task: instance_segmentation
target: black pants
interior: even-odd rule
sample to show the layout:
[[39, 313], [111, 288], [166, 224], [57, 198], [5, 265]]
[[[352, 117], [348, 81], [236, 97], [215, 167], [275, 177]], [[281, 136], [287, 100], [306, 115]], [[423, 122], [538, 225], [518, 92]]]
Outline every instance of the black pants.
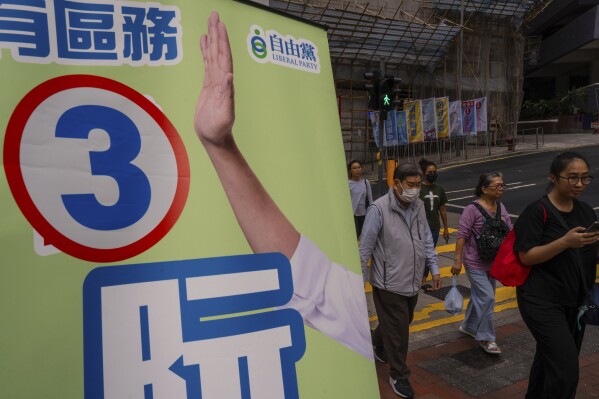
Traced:
[[536, 352], [530, 372], [528, 390], [525, 399], [568, 399], [575, 398], [579, 377], [579, 361], [578, 357], [584, 333], [584, 325], [579, 332], [577, 325], [577, 308], [554, 304], [544, 299], [519, 294], [517, 298], [520, 312], [523, 319], [536, 341]]
[[390, 369], [390, 374], [393, 379], [407, 379], [410, 374], [410, 370], [406, 363], [408, 350], [409, 332], [409, 325], [413, 319], [418, 296], [408, 297], [393, 293], [373, 286], [373, 296], [379, 324], [373, 335], [373, 344], [378, 347], [384, 346], [388, 358]]
[[355, 216], [354, 214], [354, 218], [355, 224], [357, 237], [359, 240], [362, 230], [365, 219], [365, 215], [363, 216]]

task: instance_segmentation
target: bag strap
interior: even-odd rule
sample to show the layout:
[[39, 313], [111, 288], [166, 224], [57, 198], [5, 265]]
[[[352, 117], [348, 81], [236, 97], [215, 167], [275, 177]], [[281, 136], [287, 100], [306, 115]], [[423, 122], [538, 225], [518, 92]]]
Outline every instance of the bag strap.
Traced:
[[487, 221], [492, 219], [490, 216], [482, 206], [476, 201], [472, 201], [471, 204], [473, 204], [480, 212], [483, 216], [486, 222]]
[[365, 189], [365, 202], [366, 208], [368, 208], [370, 204], [370, 202], [368, 196], [368, 186], [367, 179], [364, 179]]
[[[540, 201], [558, 220], [562, 226], [566, 229], [566, 232], [570, 231], [570, 228], [559, 211], [551, 202], [547, 197], [541, 197]], [[579, 248], [570, 248], [574, 254], [575, 262], [577, 263], [585, 292], [588, 292], [588, 287], [584, 278], [584, 273], [582, 269], [582, 261]]]

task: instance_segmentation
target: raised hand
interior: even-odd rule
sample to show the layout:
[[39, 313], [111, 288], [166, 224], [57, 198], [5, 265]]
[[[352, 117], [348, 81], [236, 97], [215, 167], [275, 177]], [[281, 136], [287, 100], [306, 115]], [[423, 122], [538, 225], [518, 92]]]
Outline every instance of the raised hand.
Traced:
[[227, 31], [224, 23], [220, 21], [218, 13], [213, 12], [208, 21], [208, 35], [201, 35], [200, 44], [205, 70], [203, 85], [196, 107], [194, 119], [194, 129], [204, 146], [212, 145], [220, 147], [225, 145], [232, 140], [232, 127], [235, 119], [234, 104], [233, 69], [232, 56]]

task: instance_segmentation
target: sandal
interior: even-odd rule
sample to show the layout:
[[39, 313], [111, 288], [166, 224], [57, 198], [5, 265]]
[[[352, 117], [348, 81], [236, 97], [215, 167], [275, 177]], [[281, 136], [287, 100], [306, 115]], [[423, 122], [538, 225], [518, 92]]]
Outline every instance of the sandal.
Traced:
[[481, 341], [479, 344], [482, 349], [487, 353], [495, 355], [497, 355], [501, 354], [501, 350], [498, 345], [494, 342], [490, 341]]

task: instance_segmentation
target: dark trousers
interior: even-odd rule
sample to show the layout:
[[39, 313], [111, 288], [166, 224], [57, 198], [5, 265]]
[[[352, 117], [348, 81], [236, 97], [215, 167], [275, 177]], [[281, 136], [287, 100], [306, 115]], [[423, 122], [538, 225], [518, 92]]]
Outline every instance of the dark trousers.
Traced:
[[417, 301], [417, 295], [412, 297], [407, 297], [374, 287], [373, 288], [373, 296], [379, 324], [373, 335], [373, 344], [378, 347], [384, 347], [387, 355], [390, 368], [390, 374], [393, 379], [407, 379], [411, 373], [406, 363], [408, 350], [409, 332], [409, 325], [412, 321], [414, 316], [414, 311]]
[[577, 308], [554, 304], [546, 300], [526, 295], [518, 295], [518, 304], [522, 318], [531, 332], [536, 341], [536, 352], [530, 372], [528, 389], [525, 399], [568, 399], [575, 398], [579, 377], [579, 361], [578, 357], [584, 333], [584, 325], [580, 332], [577, 326]]
[[354, 218], [355, 224], [357, 237], [359, 240], [362, 230], [365, 219], [365, 215], [363, 216], [355, 216], [354, 214]]

